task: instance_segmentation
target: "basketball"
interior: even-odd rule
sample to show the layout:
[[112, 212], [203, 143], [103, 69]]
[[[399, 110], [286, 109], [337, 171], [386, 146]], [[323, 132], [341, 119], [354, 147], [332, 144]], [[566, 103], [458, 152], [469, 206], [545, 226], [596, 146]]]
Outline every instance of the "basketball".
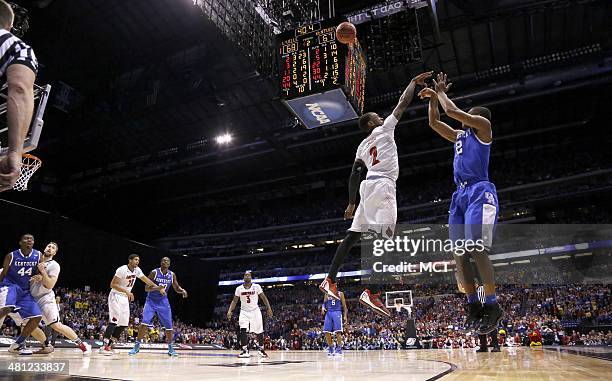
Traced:
[[352, 44], [356, 37], [356, 28], [352, 23], [348, 22], [343, 22], [336, 28], [336, 37], [339, 42], [346, 44]]

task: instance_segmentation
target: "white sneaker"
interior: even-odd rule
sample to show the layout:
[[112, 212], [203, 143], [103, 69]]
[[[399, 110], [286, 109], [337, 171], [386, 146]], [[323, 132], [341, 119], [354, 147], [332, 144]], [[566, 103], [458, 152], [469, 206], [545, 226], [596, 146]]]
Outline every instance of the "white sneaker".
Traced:
[[268, 356], [268, 355], [263, 349], [259, 349], [258, 352], [259, 357], [263, 358], [267, 358]]
[[8, 353], [14, 354], [18, 354], [19, 352], [19, 346], [18, 344], [14, 342], [9, 346]]
[[9, 353], [14, 354], [18, 354], [24, 356], [28, 356], [33, 354], [33, 352], [24, 345], [20, 346], [19, 344], [15, 343], [14, 343], [9, 346]]

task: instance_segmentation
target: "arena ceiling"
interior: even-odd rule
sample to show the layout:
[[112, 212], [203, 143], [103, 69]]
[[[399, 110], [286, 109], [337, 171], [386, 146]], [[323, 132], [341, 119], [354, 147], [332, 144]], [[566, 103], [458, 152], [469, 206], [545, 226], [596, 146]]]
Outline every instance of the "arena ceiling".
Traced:
[[[40, 1], [22, 2], [31, 12], [31, 30], [23, 39], [33, 46], [43, 67], [39, 80], [53, 84], [55, 96], [64, 95], [64, 104], [53, 98], [48, 109], [45, 128], [38, 152], [45, 162], [34, 189], [57, 198], [59, 210], [67, 214], [87, 207], [97, 197], [132, 187], [154, 189], [151, 198], [166, 199], [280, 177], [286, 173], [300, 174], [331, 166], [348, 166], [361, 135], [349, 124], [308, 132], [294, 126], [293, 118], [277, 99], [276, 82], [258, 73], [249, 59], [220, 32], [193, 4], [193, 0], [96, 0]], [[425, 61], [368, 75], [366, 107], [386, 112], [412, 76], [426, 69], [447, 72], [461, 91], [488, 95], [492, 84], [511, 79], [490, 69], [520, 65], [523, 60], [600, 43], [599, 57], [609, 51], [610, 34], [606, 17], [609, 2], [596, 0], [488, 1], [442, 0], [438, 4], [439, 37], [427, 10], [420, 10], [419, 20]], [[398, 138], [423, 147], [431, 147], [431, 136], [415, 129], [405, 129]], [[337, 14], [353, 11], [380, 2], [337, 0]], [[220, 148], [214, 142], [214, 136], [228, 131], [235, 137], [230, 147]], [[411, 111], [410, 119], [424, 118], [422, 107]], [[500, 98], [492, 93], [489, 100]]]

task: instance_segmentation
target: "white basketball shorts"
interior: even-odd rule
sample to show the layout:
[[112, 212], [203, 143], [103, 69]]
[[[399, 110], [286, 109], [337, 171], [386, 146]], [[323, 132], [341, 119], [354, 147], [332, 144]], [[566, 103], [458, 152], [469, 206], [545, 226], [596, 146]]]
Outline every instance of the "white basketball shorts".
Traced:
[[117, 325], [118, 326], [128, 326], [129, 324], [130, 309], [129, 308], [129, 301], [127, 295], [111, 291], [108, 298], [109, 316], [109, 322]]
[[246, 311], [241, 309], [239, 316], [239, 325], [241, 329], [246, 328], [248, 333], [249, 332], [257, 334], [263, 333], [263, 321], [261, 311], [259, 308], [252, 311]]
[[397, 218], [396, 187], [395, 181], [385, 177], [377, 177], [373, 179], [367, 179], [361, 182], [360, 187], [360, 202], [355, 213], [352, 224], [349, 230], [355, 232], [366, 232], [370, 229], [381, 231], [384, 237], [391, 238], [393, 235]]

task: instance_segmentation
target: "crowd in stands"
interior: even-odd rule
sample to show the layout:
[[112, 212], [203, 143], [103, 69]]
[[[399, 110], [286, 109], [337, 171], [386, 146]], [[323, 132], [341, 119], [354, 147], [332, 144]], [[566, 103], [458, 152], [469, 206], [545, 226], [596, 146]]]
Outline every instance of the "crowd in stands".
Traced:
[[[504, 345], [531, 345], [536, 338], [541, 345], [612, 345], [612, 287], [607, 285], [530, 286], [524, 285], [509, 285], [499, 287], [498, 300], [508, 315], [499, 328]], [[265, 320], [266, 339], [265, 344], [268, 349], [320, 350], [325, 347], [322, 329], [321, 295], [316, 285], [303, 285], [264, 288], [273, 307], [274, 317]], [[412, 315], [415, 319], [419, 345], [425, 347], [441, 348], [474, 347], [478, 341], [463, 330], [464, 296], [458, 292], [454, 284], [440, 285], [412, 285], [413, 299]], [[404, 334], [407, 318], [406, 310], [399, 312], [392, 310], [392, 318], [381, 318], [366, 310], [356, 300], [363, 287], [359, 283], [342, 285], [348, 304], [348, 323], [344, 328], [344, 348], [357, 350], [370, 349], [399, 349], [405, 346], [406, 338]], [[81, 290], [60, 289], [56, 291], [59, 297], [62, 322], [72, 327], [80, 337], [92, 341], [101, 340], [107, 323], [107, 294]], [[206, 327], [197, 327], [174, 318], [174, 342], [186, 344], [217, 344], [231, 349], [237, 346], [237, 317], [229, 321], [224, 317], [233, 294], [230, 289], [226, 289], [227, 294], [219, 294], [215, 317]], [[121, 339], [128, 342], [135, 340], [142, 307], [139, 303], [131, 303], [131, 323]], [[165, 342], [164, 330], [156, 324], [148, 333], [149, 342]], [[14, 335], [18, 330], [8, 318], [3, 327], [4, 335]], [[407, 286], [395, 285], [385, 291], [403, 289]]]
[[[508, 286], [500, 287], [498, 299], [509, 315], [500, 328], [509, 339], [505, 345], [530, 345], [532, 335], [537, 332], [543, 336], [541, 343], [545, 345], [595, 345], [612, 344], [612, 312], [610, 308], [611, 290], [610, 286], [592, 285], [585, 286]], [[266, 321], [267, 344], [269, 349], [320, 349], [325, 347], [322, 333], [321, 296], [315, 285], [307, 287], [273, 288], [265, 291], [275, 310], [275, 315]], [[463, 321], [464, 295], [458, 294], [454, 285], [412, 287], [415, 296], [413, 311], [420, 343], [442, 347], [451, 341], [453, 346], [468, 346], [477, 343], [471, 335], [464, 333]], [[364, 309], [356, 300], [362, 286], [354, 285], [342, 288], [348, 298], [349, 318], [344, 334], [345, 349], [398, 349], [405, 344], [404, 330], [407, 316], [404, 310], [389, 319], [381, 318]], [[235, 323], [221, 319], [227, 308], [231, 294], [219, 299], [217, 326], [230, 332]], [[603, 327], [609, 329], [579, 333], [586, 326]]]

